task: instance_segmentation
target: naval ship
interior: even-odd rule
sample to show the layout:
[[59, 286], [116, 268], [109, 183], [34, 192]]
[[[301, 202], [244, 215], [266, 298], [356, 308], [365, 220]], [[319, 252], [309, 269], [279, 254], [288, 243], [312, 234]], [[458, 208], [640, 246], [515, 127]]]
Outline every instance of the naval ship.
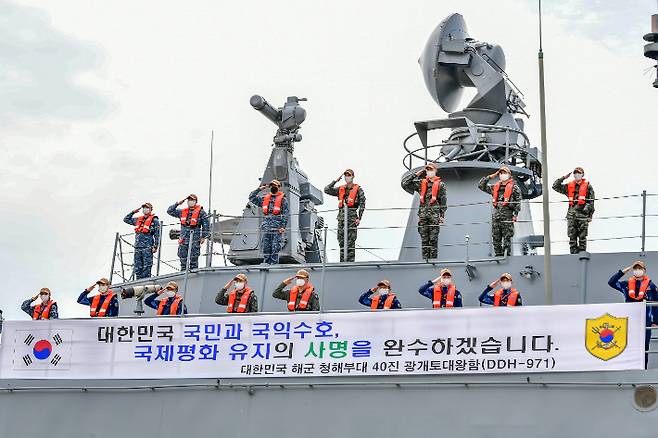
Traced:
[[[217, 290], [240, 272], [246, 273], [258, 298], [261, 315], [282, 315], [283, 303], [270, 295], [275, 286], [301, 268], [309, 272], [321, 296], [321, 312], [348, 314], [365, 312], [345, 284], [368, 287], [386, 277], [395, 285], [415, 285], [437, 276], [440, 268], [450, 268], [455, 282], [467, 291], [481, 291], [503, 272], [512, 273], [526, 306], [589, 304], [619, 302], [619, 296], [600, 284], [620, 268], [620, 260], [642, 259], [650, 267], [658, 266], [658, 253], [644, 250], [645, 226], [642, 231], [642, 248], [637, 254], [589, 253], [550, 255], [550, 238], [534, 229], [530, 205], [538, 202], [550, 187], [540, 149], [524, 132], [525, 102], [505, 71], [505, 55], [501, 46], [471, 38], [463, 17], [455, 12], [442, 21], [430, 36], [419, 60], [428, 93], [448, 115], [443, 119], [415, 121], [409, 137], [402, 139], [403, 179], [433, 161], [458, 204], [451, 204], [438, 243], [439, 260], [422, 260], [417, 226], [418, 195], [409, 208], [402, 246], [397, 259], [342, 263], [328, 261], [327, 240], [332, 238], [322, 214], [335, 215], [338, 209], [320, 209], [325, 203], [322, 191], [312, 183], [295, 156], [294, 144], [301, 141], [300, 126], [306, 115], [298, 97], [292, 96], [278, 109], [257, 95], [249, 103], [277, 126], [271, 154], [261, 181], [280, 180], [290, 204], [290, 213], [279, 265], [264, 265], [260, 241], [261, 210], [250, 203], [235, 217], [211, 212], [211, 236], [202, 255], [202, 267], [180, 271], [161, 254], [156, 254], [155, 277], [135, 281], [130, 258], [132, 236], [117, 233], [110, 272], [113, 290], [123, 291], [119, 319], [150, 318], [155, 312], [143, 305], [144, 293], [175, 280], [180, 286], [191, 318], [199, 315], [228, 316], [214, 303]], [[613, 371], [455, 374], [265, 377], [126, 379], [0, 379], [0, 437], [234, 436], [247, 437], [281, 436], [320, 437], [372, 435], [376, 436], [653, 437], [658, 433], [657, 396], [658, 364], [650, 348], [648, 369]], [[508, 165], [523, 197], [510, 256], [494, 257], [491, 242], [491, 197], [475, 189], [480, 178]], [[403, 313], [410, 315], [428, 307], [427, 300], [416, 293], [405, 295]], [[644, 54], [658, 59], [658, 15], [654, 15]], [[178, 239], [177, 224], [164, 224], [162, 238]], [[476, 88], [475, 98], [459, 110], [465, 88]], [[464, 294], [464, 307], [478, 307], [477, 294]], [[0, 352], [14, 347], [4, 336]], [[637, 196], [646, 205], [653, 197], [646, 193]]]

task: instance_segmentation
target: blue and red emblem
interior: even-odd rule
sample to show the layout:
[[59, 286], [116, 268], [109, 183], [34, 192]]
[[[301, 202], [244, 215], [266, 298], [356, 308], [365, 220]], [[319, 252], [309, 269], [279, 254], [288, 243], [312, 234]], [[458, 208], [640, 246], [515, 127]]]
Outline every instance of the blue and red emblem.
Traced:
[[48, 358], [51, 354], [53, 349], [52, 344], [47, 340], [42, 339], [42, 340], [37, 341], [33, 348], [33, 354], [36, 359], [40, 360], [44, 360]]

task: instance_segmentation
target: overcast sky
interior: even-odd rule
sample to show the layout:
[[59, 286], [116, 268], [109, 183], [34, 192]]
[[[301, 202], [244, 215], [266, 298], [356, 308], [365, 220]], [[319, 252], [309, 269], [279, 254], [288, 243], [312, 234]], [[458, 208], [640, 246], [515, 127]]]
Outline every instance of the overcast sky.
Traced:
[[[19, 303], [45, 285], [51, 288], [64, 316], [83, 316], [88, 310], [74, 303], [82, 289], [109, 272], [114, 233], [132, 231], [121, 222], [125, 213], [150, 200], [162, 218], [168, 205], [194, 191], [207, 206], [207, 165], [210, 130], [215, 130], [215, 187], [212, 206], [226, 214], [239, 214], [251, 190], [257, 186], [269, 153], [274, 126], [250, 107], [248, 98], [257, 92], [279, 106], [289, 94], [308, 98], [302, 141], [295, 153], [316, 186], [322, 187], [347, 167], [353, 167], [372, 207], [408, 206], [412, 199], [400, 189], [402, 141], [413, 129], [413, 121], [446, 116], [427, 94], [417, 60], [429, 34], [451, 12], [463, 13], [472, 37], [501, 44], [506, 52], [508, 74], [524, 93], [530, 117], [525, 126], [532, 142], [539, 144], [537, 72], [537, 18], [535, 1], [438, 1], [226, 2], [68, 1], [0, 2], [0, 185], [4, 199], [1, 265], [5, 271], [1, 307], [9, 318], [21, 317]], [[658, 192], [658, 177], [655, 164], [657, 90], [650, 88], [656, 72], [644, 73], [651, 63], [642, 56], [643, 35], [650, 30], [650, 15], [656, 12], [655, 0], [602, 1], [564, 0], [544, 2], [544, 39], [551, 180], [582, 164], [600, 196]], [[639, 234], [640, 220], [601, 220], [592, 224], [592, 239]], [[635, 198], [620, 203], [599, 202], [596, 215], [639, 214], [642, 202]], [[363, 226], [404, 225], [406, 213], [367, 213]], [[638, 251], [639, 239], [592, 243], [591, 250]], [[360, 243], [371, 246], [399, 247], [401, 231], [394, 242], [363, 231]], [[565, 223], [554, 222], [554, 239], [565, 239]], [[173, 257], [176, 243], [166, 240], [165, 253]], [[556, 204], [552, 218], [562, 219], [565, 208]], [[657, 235], [658, 221], [652, 221], [649, 232]], [[649, 248], [658, 249], [658, 239], [650, 239]], [[566, 251], [566, 244], [556, 244], [557, 253]], [[335, 202], [329, 199], [324, 208], [334, 208]], [[658, 213], [655, 199], [649, 212]], [[391, 257], [397, 250], [381, 253]]]

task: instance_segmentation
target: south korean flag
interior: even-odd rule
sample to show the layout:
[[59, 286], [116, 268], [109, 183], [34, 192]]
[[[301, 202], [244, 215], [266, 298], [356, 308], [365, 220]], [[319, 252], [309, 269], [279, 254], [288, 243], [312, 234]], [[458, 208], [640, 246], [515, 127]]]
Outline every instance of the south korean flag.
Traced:
[[71, 360], [72, 330], [63, 329], [59, 330], [17, 330], [15, 333], [14, 343], [13, 366], [13, 370], [60, 370], [69, 369]]

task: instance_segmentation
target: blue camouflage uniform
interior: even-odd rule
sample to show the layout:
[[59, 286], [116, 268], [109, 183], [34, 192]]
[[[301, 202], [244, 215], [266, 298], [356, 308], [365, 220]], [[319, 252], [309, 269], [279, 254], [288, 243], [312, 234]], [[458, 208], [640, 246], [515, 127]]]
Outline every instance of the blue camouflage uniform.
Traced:
[[[201, 208], [196, 227], [191, 227], [188, 225], [181, 225], [181, 230], [178, 251], [178, 256], [180, 260], [181, 267], [181, 271], [186, 270], [187, 264], [188, 245], [190, 240], [190, 234], [194, 231], [191, 252], [190, 269], [194, 269], [198, 268], [198, 259], [200, 255], [200, 240], [208, 238], [210, 230], [209, 217], [203, 208]], [[167, 209], [167, 213], [171, 216], [180, 219], [182, 214], [183, 209], [178, 209], [178, 204], [173, 204]], [[192, 209], [189, 209], [188, 216], [192, 215]], [[187, 223], [190, 224], [188, 219]]]
[[[370, 308], [372, 304], [372, 296], [374, 293], [372, 290], [368, 290], [359, 297], [359, 303]], [[378, 305], [377, 309], [383, 309], [386, 300], [389, 294], [381, 295]], [[391, 305], [391, 309], [400, 309], [402, 308], [401, 304], [395, 296]]]
[[[651, 280], [650, 282], [643, 300], [637, 300], [629, 296], [628, 281], [620, 281], [625, 274], [620, 270], [609, 279], [608, 284], [609, 286], [623, 294], [625, 302], [652, 301], [658, 301], [658, 290], [655, 284]], [[652, 307], [646, 306], [646, 328], [650, 327], [654, 324], [658, 324], [658, 307]], [[649, 350], [651, 335], [651, 330], [647, 329], [645, 333], [645, 352]], [[645, 365], [648, 360], [648, 354], [645, 353]], [[639, 289], [639, 281], [637, 286]]]
[[[264, 216], [261, 226], [261, 245], [264, 259], [263, 262], [271, 265], [279, 263], [279, 253], [282, 247], [284, 235], [278, 232], [280, 228], [286, 228], [288, 220], [289, 208], [287, 197], [283, 197], [281, 208], [281, 213], [277, 215], [272, 214], [273, 209], [276, 196], [273, 194], [270, 199], [269, 208], [269, 214]], [[249, 194], [249, 201], [259, 207], [263, 205], [264, 196], [259, 196], [260, 189], [256, 189]]]
[[[134, 268], [135, 278], [139, 279], [151, 277], [151, 272], [153, 264], [153, 255], [160, 243], [160, 223], [157, 216], [155, 216], [149, 228], [149, 233], [136, 233], [135, 238]], [[138, 217], [133, 217], [135, 213], [131, 212], [124, 217], [124, 222], [132, 226], [136, 226]]]
[[[488, 294], [494, 289], [488, 285], [478, 299], [480, 303], [494, 306], [495, 301], [494, 300], [494, 296]], [[503, 293], [501, 299], [500, 306], [507, 306], [507, 300], [511, 292], [511, 288], [509, 289], [503, 289]], [[516, 301], [516, 306], [522, 306], [522, 297], [519, 291], [518, 297]]]
[[[156, 300], [159, 295], [155, 293], [144, 299], [144, 304], [156, 310], [157, 311], [161, 300]], [[176, 297], [170, 297], [163, 296], [162, 300], [167, 300], [167, 301], [163, 309], [163, 315], [169, 315], [170, 309], [173, 302]], [[185, 303], [182, 301], [177, 310], [177, 315], [181, 314], [182, 310], [184, 314], [188, 314], [187, 309]]]
[[[29, 299], [24, 301], [21, 305], [21, 309], [31, 317], [32, 319], [34, 311], [34, 307], [30, 305], [33, 301], [32, 297]], [[49, 319], [58, 319], [58, 309], [57, 304], [58, 303], [54, 302], [51, 307], [49, 313]]]
[[[435, 284], [431, 281], [429, 281], [421, 286], [418, 291], [421, 295], [428, 298], [433, 301], [434, 297], [433, 289]], [[462, 298], [460, 291], [456, 289], [453, 307], [463, 307]], [[448, 287], [444, 286], [441, 286], [442, 296], [440, 307], [443, 308], [446, 306], [446, 300], [448, 291]]]
[[[118, 296], [116, 293], [111, 300], [106, 313], [105, 317], [114, 317], [118, 316], [119, 305], [118, 302]], [[82, 305], [91, 306], [91, 302], [93, 298], [89, 298], [88, 295], [90, 292], [85, 289], [80, 295], [77, 300], [78, 303]], [[99, 305], [99, 309], [103, 303], [105, 298], [101, 297]]]

